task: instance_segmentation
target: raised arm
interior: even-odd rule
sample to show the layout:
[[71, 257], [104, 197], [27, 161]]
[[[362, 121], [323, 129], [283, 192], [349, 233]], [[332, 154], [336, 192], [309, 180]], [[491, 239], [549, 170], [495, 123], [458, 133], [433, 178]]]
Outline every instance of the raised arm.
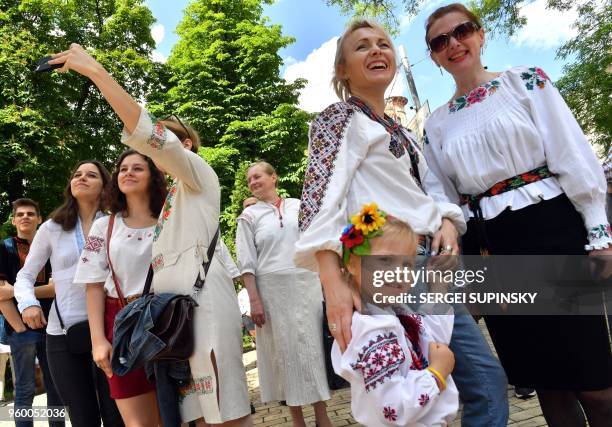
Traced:
[[218, 179], [211, 167], [201, 158], [196, 154], [186, 150], [178, 137], [152, 117], [113, 78], [87, 51], [77, 44], [72, 44], [69, 50], [54, 55], [49, 64], [65, 64], [57, 71], [64, 72], [72, 70], [90, 79], [96, 86], [123, 123], [125, 127], [122, 142], [154, 160], [159, 167], [172, 176], [180, 180], [189, 188], [195, 191], [207, 191], [206, 184], [211, 185], [211, 189], [216, 187]]
[[64, 64], [62, 68], [58, 69], [58, 72], [67, 72], [72, 70], [90, 79], [97, 87], [124, 124], [128, 132], [132, 133], [136, 127], [140, 116], [141, 107], [137, 103], [112, 77], [94, 58], [90, 56], [84, 48], [77, 44], [71, 44], [70, 49], [53, 55], [53, 59], [49, 61], [49, 64]]

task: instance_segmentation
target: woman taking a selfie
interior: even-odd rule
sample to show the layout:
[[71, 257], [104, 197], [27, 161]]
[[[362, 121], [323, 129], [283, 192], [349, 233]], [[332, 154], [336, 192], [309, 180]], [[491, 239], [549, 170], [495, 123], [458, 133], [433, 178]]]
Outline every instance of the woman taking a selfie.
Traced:
[[[154, 272], [152, 287], [155, 292], [191, 295], [198, 275], [203, 277], [203, 262], [208, 262], [207, 251], [219, 227], [220, 193], [218, 178], [210, 166], [198, 155], [199, 139], [195, 131], [175, 116], [171, 119], [158, 121], [149, 115], [80, 45], [72, 44], [70, 49], [54, 56], [49, 64], [63, 64], [60, 73], [72, 70], [90, 78], [117, 114], [125, 126], [122, 142], [152, 159], [158, 168], [174, 179], [154, 230], [151, 262]], [[202, 289], [196, 296], [197, 306], [194, 311], [194, 353], [189, 361], [193, 381], [181, 390], [181, 415], [184, 422], [200, 420], [209, 424], [220, 424], [226, 426], [251, 426], [249, 395], [242, 360], [241, 317], [232, 280], [218, 256], [219, 245], [215, 245], [215, 252]]]

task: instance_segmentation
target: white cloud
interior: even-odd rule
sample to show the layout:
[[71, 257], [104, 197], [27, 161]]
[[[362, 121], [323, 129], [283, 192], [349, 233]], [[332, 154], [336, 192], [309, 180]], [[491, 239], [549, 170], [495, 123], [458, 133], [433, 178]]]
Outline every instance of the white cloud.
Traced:
[[295, 58], [291, 56], [287, 56], [289, 57], [283, 58], [283, 65], [287, 67], [294, 64], [298, 62], [299, 61]]
[[301, 77], [307, 79], [308, 81], [299, 98], [299, 106], [306, 111], [311, 112], [320, 112], [332, 103], [339, 101], [334, 92], [331, 85], [331, 81], [333, 74], [333, 62], [336, 50], [337, 37], [333, 37], [311, 52], [304, 61], [296, 61], [290, 64], [288, 57], [286, 61], [287, 65], [283, 76], [287, 81], [292, 82]]
[[577, 30], [572, 26], [578, 17], [578, 14], [575, 8], [565, 11], [560, 11], [546, 8], [547, 0], [536, 0], [521, 8], [521, 15], [527, 17], [527, 24], [515, 34], [510, 40], [518, 47], [524, 46], [542, 49], [548, 49], [557, 47], [569, 39], [577, 35]]
[[[339, 101], [332, 88], [331, 81], [333, 74], [333, 62], [336, 50], [337, 41], [338, 37], [333, 37], [311, 52], [304, 61], [296, 61], [286, 67], [283, 77], [290, 82], [294, 81], [298, 78], [304, 78], [308, 80], [307, 84], [301, 92], [299, 99], [299, 106], [306, 111], [311, 112], [319, 112], [325, 109], [329, 105]], [[384, 96], [403, 96], [406, 91], [405, 77], [400, 70], [386, 92]], [[285, 59], [288, 64], [289, 58]]]
[[400, 32], [404, 31], [410, 27], [416, 16], [405, 13], [400, 18], [400, 22], [399, 26], [400, 28]]
[[151, 34], [157, 46], [162, 42], [165, 36], [165, 29], [164, 25], [160, 24], [156, 24], [152, 27], [151, 32]]
[[167, 61], [167, 57], [163, 54], [160, 52], [156, 50], [153, 50], [151, 54], [151, 59], [156, 62], [164, 63]]

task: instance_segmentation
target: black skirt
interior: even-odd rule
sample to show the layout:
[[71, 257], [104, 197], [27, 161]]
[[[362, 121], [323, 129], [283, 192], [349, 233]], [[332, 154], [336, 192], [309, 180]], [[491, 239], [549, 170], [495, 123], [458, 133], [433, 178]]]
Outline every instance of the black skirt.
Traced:
[[[601, 390], [612, 386], [612, 355], [609, 332], [605, 316], [543, 316], [485, 316], [485, 321], [499, 357], [508, 377], [509, 383], [516, 386], [546, 389], [571, 390]], [[584, 247], [587, 243], [587, 232], [581, 217], [565, 194], [553, 198], [515, 211], [508, 208], [494, 218], [486, 221], [484, 226], [490, 255], [587, 255]], [[480, 253], [480, 243], [479, 226], [472, 218], [468, 223], [468, 229], [462, 241], [463, 254], [472, 255]]]

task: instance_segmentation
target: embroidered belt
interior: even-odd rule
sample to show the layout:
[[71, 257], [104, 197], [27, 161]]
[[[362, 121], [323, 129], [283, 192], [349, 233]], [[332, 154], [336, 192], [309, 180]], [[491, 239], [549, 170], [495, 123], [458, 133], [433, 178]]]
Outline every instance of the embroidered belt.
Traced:
[[482, 198], [489, 197], [513, 190], [529, 184], [535, 182], [554, 176], [554, 174], [548, 169], [547, 164], [527, 172], [520, 174], [497, 183], [484, 192], [477, 195], [461, 195], [461, 204], [463, 205], [467, 204], [474, 213], [476, 209], [479, 209], [479, 203]]
[[497, 183], [484, 192], [476, 195], [461, 195], [461, 205], [467, 204], [473, 213], [478, 224], [478, 231], [481, 250], [481, 254], [488, 254], [489, 243], [486, 233], [483, 214], [480, 205], [481, 199], [504, 193], [547, 178], [556, 176], [544, 165], [527, 172], [520, 174]]

